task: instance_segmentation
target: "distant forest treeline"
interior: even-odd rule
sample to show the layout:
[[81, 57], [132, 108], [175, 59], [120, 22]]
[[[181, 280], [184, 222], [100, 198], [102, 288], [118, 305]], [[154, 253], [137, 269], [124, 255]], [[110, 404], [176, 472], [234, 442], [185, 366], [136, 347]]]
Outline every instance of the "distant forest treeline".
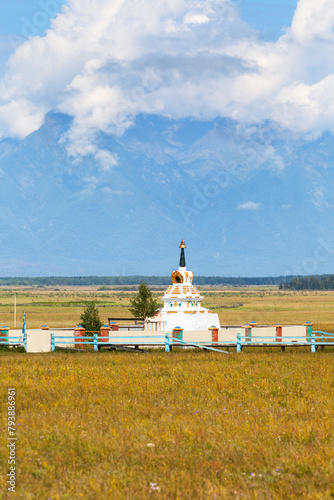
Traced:
[[289, 289], [296, 290], [334, 290], [334, 275], [329, 275], [304, 276], [291, 278], [285, 282], [282, 281], [278, 287], [285, 290]]
[[[171, 280], [170, 276], [105, 276], [101, 277], [97, 276], [88, 276], [86, 277], [28, 277], [6, 278], [0, 278], [0, 286], [93, 286], [121, 286], [138, 285], [142, 282], [146, 282], [150, 285], [161, 285], [166, 286], [170, 284]], [[236, 286], [259, 285], [279, 285], [284, 282], [288, 281], [293, 277], [263, 277], [257, 278], [241, 277], [231, 278], [215, 276], [196, 276], [193, 282], [197, 285], [229, 285]]]
[[[165, 286], [169, 285], [171, 281], [170, 276], [87, 276], [85, 277], [28, 277], [6, 278], [0, 278], [0, 286], [95, 286], [125, 286], [138, 285], [142, 282], [145, 282], [152, 286]], [[238, 286], [261, 285], [279, 285], [279, 289], [284, 290], [334, 290], [334, 275], [317, 275], [315, 276], [304, 276], [296, 277], [290, 276], [282, 277], [230, 277], [208, 276], [196, 276], [194, 280], [195, 285], [221, 285]]]

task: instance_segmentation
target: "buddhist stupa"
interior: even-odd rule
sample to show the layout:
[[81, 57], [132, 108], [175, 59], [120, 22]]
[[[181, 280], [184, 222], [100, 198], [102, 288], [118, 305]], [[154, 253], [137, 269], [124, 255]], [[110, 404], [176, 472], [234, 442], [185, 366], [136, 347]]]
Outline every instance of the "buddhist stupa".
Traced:
[[220, 326], [218, 314], [213, 313], [201, 305], [203, 298], [192, 283], [194, 274], [190, 271], [187, 271], [185, 259], [185, 250], [186, 246], [184, 240], [182, 240], [179, 248], [181, 249], [179, 268], [171, 274], [171, 279], [172, 283], [167, 289], [162, 298], [164, 305], [159, 316], [165, 323], [165, 330], [169, 331], [176, 327], [191, 331], [198, 330], [206, 330], [210, 327], [214, 326], [219, 328]]

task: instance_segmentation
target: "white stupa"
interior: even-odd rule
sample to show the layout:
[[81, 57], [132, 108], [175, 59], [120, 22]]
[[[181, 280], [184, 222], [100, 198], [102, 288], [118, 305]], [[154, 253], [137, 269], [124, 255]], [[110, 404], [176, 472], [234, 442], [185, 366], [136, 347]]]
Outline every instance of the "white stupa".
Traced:
[[162, 298], [164, 305], [159, 315], [159, 319], [163, 320], [165, 330], [170, 332], [173, 328], [178, 327], [190, 331], [201, 330], [206, 330], [210, 327], [214, 326], [218, 328], [220, 327], [218, 314], [213, 313], [201, 305], [203, 298], [192, 283], [194, 274], [190, 271], [187, 271], [185, 259], [185, 250], [186, 246], [183, 239], [180, 245], [181, 250], [179, 270], [173, 272], [171, 276], [172, 284], [168, 288]]

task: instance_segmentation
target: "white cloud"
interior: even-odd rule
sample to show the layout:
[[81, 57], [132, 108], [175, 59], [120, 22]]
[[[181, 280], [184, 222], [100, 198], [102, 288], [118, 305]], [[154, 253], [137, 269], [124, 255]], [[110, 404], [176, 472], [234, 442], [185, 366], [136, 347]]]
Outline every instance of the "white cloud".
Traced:
[[184, 18], [184, 23], [187, 24], [200, 24], [209, 22], [210, 20], [206, 15], [200, 14], [194, 14], [188, 13]]
[[260, 209], [263, 206], [261, 205], [263, 204], [250, 201], [237, 205], [237, 209], [247, 210], [251, 210], [252, 211]]
[[101, 187], [101, 192], [107, 195], [112, 196], [125, 196], [123, 195], [129, 196], [133, 196], [133, 193], [129, 190], [124, 191], [120, 190], [116, 190], [109, 187], [111, 186], [106, 186], [102, 188]]
[[303, 0], [298, 3], [293, 21], [291, 27], [292, 32], [297, 39], [301, 41], [305, 41], [315, 37], [326, 38], [333, 41], [334, 37], [333, 35], [334, 13], [333, 4], [332, 0], [317, 0], [316, 2], [313, 0]]
[[[332, 54], [334, 50], [334, 3], [330, 0], [299, 0], [291, 28], [276, 42], [263, 42], [239, 17], [237, 9], [229, 0], [143, 0], [68, 0], [44, 37], [33, 37], [18, 47], [8, 62], [8, 68], [0, 84], [0, 135], [22, 137], [41, 127], [46, 111], [55, 109], [73, 116], [73, 125], [64, 139], [71, 156], [93, 155], [100, 163], [102, 170], [116, 166], [117, 158], [104, 151], [100, 151], [94, 142], [98, 132], [121, 134], [132, 124], [139, 113], [155, 113], [174, 118], [191, 117], [210, 120], [218, 116], [229, 117], [245, 124], [273, 120], [297, 133], [316, 135], [325, 130], [334, 131], [334, 61]], [[267, 150], [268, 158], [273, 153]]]
[[95, 159], [99, 162], [103, 171], [108, 171], [112, 168], [118, 165], [118, 158], [116, 154], [105, 150], [98, 150], [95, 155]]
[[18, 97], [13, 99], [7, 103], [3, 104], [0, 108], [0, 135], [6, 135], [23, 138], [33, 130], [38, 129], [43, 122], [47, 108], [45, 107], [36, 105], [27, 99]]

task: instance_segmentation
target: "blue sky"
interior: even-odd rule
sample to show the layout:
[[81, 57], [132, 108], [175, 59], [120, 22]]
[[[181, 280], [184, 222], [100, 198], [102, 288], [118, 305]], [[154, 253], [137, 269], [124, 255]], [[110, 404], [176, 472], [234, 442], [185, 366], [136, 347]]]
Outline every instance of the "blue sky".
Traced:
[[235, 3], [238, 7], [241, 17], [254, 28], [260, 31], [260, 33], [265, 39], [272, 40], [279, 37], [284, 32], [284, 28], [290, 26], [297, 3], [297, 0], [263, 0], [259, 1], [249, 0], [236, 0]]
[[36, 34], [42, 35], [45, 29], [49, 27], [49, 22], [50, 17], [54, 17], [54, 13], [57, 13], [65, 2], [58, 0], [2, 0], [0, 6], [0, 34], [7, 34], [11, 33], [23, 36], [25, 35], [25, 27], [32, 25], [36, 31]]
[[[38, 35], [43, 35], [45, 29], [49, 27], [49, 23], [46, 20], [54, 16], [53, 12], [59, 12], [61, 6], [66, 1], [58, 0], [2, 0], [0, 7], [0, 34], [5, 34], [14, 33], [18, 35], [23, 35], [23, 32], [28, 25], [32, 24]], [[263, 36], [268, 39], [272, 39], [280, 35], [285, 27], [290, 25], [297, 2], [297, 0], [263, 0], [259, 1], [249, 0], [236, 0], [231, 2], [238, 7], [241, 17], [252, 26], [260, 31]]]

